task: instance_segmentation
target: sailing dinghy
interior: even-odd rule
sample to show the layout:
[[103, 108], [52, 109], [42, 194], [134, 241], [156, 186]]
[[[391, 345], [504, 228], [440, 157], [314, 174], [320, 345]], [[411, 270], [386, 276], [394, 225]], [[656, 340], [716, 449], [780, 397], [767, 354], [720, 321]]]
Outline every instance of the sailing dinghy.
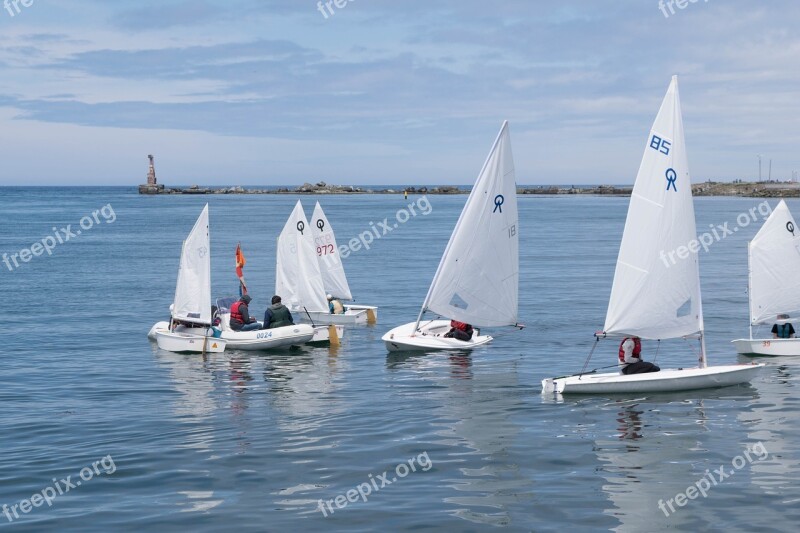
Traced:
[[788, 323], [786, 319], [776, 320], [779, 314], [796, 314], [800, 310], [800, 232], [785, 201], [781, 201], [748, 246], [749, 279], [750, 339], [739, 339], [732, 341], [738, 353], [768, 356], [800, 356], [800, 338], [763, 338], [753, 338], [753, 326], [776, 323], [780, 325]]
[[296, 319], [308, 318], [314, 328], [314, 338], [309, 342], [338, 344], [344, 332], [342, 325], [316, 326], [314, 315], [327, 314], [329, 308], [311, 230], [299, 199], [278, 238], [277, 246], [275, 294], [282, 298], [282, 303], [288, 307]]
[[154, 326], [153, 332], [159, 348], [170, 352], [219, 353], [225, 351], [226, 343], [223, 339], [214, 337], [214, 331], [211, 327], [212, 322], [211, 309], [211, 276], [209, 226], [209, 208], [206, 204], [189, 235], [183, 244], [170, 322]]
[[542, 380], [543, 393], [634, 393], [667, 392], [728, 386], [751, 381], [762, 365], [739, 365], [707, 366], [706, 359], [698, 257], [697, 252], [673, 262], [669, 260], [668, 252], [685, 246], [697, 238], [677, 79], [674, 75], [647, 141], [642, 161], [633, 189], [618, 258], [603, 332], [596, 333], [597, 338], [638, 336], [642, 339], [656, 340], [695, 337], [700, 341], [699, 367], [671, 369], [650, 373], [625, 375], [620, 372], [598, 373], [592, 372]]
[[[324, 292], [341, 301], [349, 301], [353, 299], [338, 249], [334, 231], [318, 201], [312, 216], [312, 227], [310, 228], [322, 278]], [[308, 310], [313, 323], [324, 324], [355, 325], [360, 324], [375, 324], [377, 320], [377, 307], [353, 304], [347, 304], [343, 314], [331, 314], [327, 308], [324, 312]]]
[[518, 253], [518, 221], [515, 176], [508, 124], [504, 122], [464, 207], [448, 243], [416, 321], [394, 328], [381, 337], [389, 351], [469, 350], [490, 343], [492, 336], [479, 334], [477, 328], [469, 342], [443, 336], [451, 329], [449, 320], [434, 319], [422, 322], [423, 315], [427, 312], [480, 327], [517, 326], [519, 266]]

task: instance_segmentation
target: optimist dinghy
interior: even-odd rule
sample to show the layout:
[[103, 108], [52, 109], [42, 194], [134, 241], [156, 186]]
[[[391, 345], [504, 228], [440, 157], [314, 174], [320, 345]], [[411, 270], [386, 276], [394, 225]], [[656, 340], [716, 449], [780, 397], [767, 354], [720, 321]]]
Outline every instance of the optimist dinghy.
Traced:
[[219, 353], [225, 350], [226, 342], [222, 339], [214, 337], [214, 331], [211, 327], [211, 297], [209, 219], [209, 209], [207, 203], [183, 244], [170, 322], [163, 322], [155, 325], [151, 330], [150, 335], [155, 338], [160, 349], [173, 352], [207, 353], [205, 352]]
[[518, 253], [518, 223], [515, 174], [509, 134], [508, 123], [504, 122], [496, 140], [469, 196], [446, 248], [416, 321], [394, 328], [382, 337], [388, 351], [470, 350], [488, 343], [493, 339], [488, 335], [481, 335], [477, 328], [469, 342], [443, 336], [450, 330], [449, 320], [422, 321], [424, 313], [430, 311], [444, 317], [482, 327], [517, 326], [519, 266]]
[[771, 334], [766, 338], [753, 338], [753, 326], [775, 323], [782, 325], [790, 322], [786, 319], [776, 320], [779, 314], [794, 314], [800, 312], [800, 232], [785, 202], [781, 201], [748, 246], [750, 326], [750, 338], [733, 340], [737, 353], [767, 356], [800, 356], [800, 338], [771, 338]]
[[[319, 203], [317, 201], [312, 218], [311, 233], [321, 273], [324, 291], [339, 300], [348, 301], [353, 299], [338, 249], [334, 231]], [[377, 322], [377, 307], [373, 306], [360, 305], [351, 303], [345, 306], [346, 311], [342, 314], [331, 314], [327, 309], [323, 312], [315, 311], [309, 311], [311, 319], [314, 323], [348, 325], [373, 324]]]
[[543, 393], [583, 393], [587, 394], [668, 392], [719, 387], [744, 383], [751, 380], [763, 365], [739, 365], [707, 366], [706, 359], [698, 257], [697, 252], [673, 262], [669, 257], [669, 251], [684, 247], [697, 238], [677, 80], [674, 76], [647, 140], [643, 157], [632, 193], [617, 263], [604, 329], [596, 338], [633, 336], [655, 340], [696, 337], [700, 345], [699, 364], [698, 368], [680, 368], [651, 373], [626, 375], [617, 372], [597, 374], [593, 372], [542, 380]]
[[309, 342], [338, 344], [344, 333], [344, 329], [341, 325], [317, 326], [313, 314], [327, 314], [329, 308], [322, 279], [322, 275], [310, 227], [303, 210], [301, 202], [298, 200], [278, 239], [277, 246], [276, 283], [275, 294], [282, 298], [282, 303], [288, 307], [296, 320], [309, 319], [314, 330], [314, 338]]

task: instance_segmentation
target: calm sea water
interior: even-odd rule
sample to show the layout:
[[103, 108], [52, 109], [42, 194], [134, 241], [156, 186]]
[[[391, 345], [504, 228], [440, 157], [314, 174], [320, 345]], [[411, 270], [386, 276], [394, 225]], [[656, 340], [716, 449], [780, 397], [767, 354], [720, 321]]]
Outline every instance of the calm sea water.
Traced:
[[[297, 196], [139, 197], [132, 188], [1, 188], [0, 253], [14, 253], [70, 224], [74, 233], [83, 217], [111, 203], [116, 220], [107, 223], [101, 213], [89, 229], [11, 271], [0, 263], [0, 280], [7, 324], [0, 376], [0, 505], [17, 506], [18, 519], [0, 513], [0, 528], [23, 531], [75, 530], [238, 531], [351, 531], [398, 530], [435, 531], [661, 530], [794, 531], [800, 516], [800, 358], [772, 358], [752, 386], [632, 398], [597, 397], [557, 400], [540, 396], [540, 379], [579, 370], [603, 321], [627, 204], [626, 198], [520, 197], [521, 265], [520, 312], [525, 331], [499, 331], [494, 343], [469, 355], [388, 356], [379, 338], [386, 330], [415, 318], [465, 197], [429, 197], [432, 212], [416, 216], [344, 262], [357, 301], [380, 306], [378, 326], [350, 329], [340, 349], [316, 348], [265, 354], [232, 351], [206, 357], [165, 353], [145, 338], [151, 324], [166, 317], [173, 293], [180, 245], [206, 200], [210, 202], [214, 295], [235, 293], [234, 248], [240, 240], [248, 261], [245, 271], [257, 313], [262, 314], [274, 287], [274, 242]], [[747, 334], [746, 244], [761, 222], [739, 228], [700, 257], [710, 363], [740, 362], [728, 341]], [[377, 196], [302, 197], [308, 214], [320, 199], [341, 243], [394, 214], [417, 197]], [[759, 204], [755, 199], [699, 198], [696, 203], [699, 232], [719, 223], [737, 227], [737, 215]], [[657, 505], [707, 481], [719, 467], [734, 473], [667, 514]], [[691, 366], [696, 346], [674, 340], [658, 348], [657, 363]], [[588, 368], [613, 364], [618, 346], [609, 340], [597, 349]], [[57, 494], [46, 502], [23, 513], [19, 502], [41, 492]], [[333, 513], [319, 511], [318, 500], [334, 500]], [[789, 201], [790, 208], [800, 214], [800, 201]], [[68, 477], [75, 486], [61, 495]], [[649, 360], [656, 346], [645, 344]]]

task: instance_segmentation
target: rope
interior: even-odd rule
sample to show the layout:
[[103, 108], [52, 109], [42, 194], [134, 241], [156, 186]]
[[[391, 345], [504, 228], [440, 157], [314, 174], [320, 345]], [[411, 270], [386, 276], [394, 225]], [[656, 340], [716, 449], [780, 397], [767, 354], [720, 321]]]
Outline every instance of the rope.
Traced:
[[592, 347], [587, 358], [581, 371], [578, 375], [580, 376], [583, 375], [595, 350], [598, 344], [600, 339], [596, 336], [595, 338], [596, 340], [595, 344]]

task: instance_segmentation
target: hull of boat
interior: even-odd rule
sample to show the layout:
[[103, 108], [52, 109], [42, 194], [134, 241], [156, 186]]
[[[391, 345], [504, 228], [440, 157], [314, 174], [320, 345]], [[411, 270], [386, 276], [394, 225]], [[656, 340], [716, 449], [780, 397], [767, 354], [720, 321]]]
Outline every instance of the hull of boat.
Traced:
[[385, 334], [382, 338], [388, 351], [393, 352], [422, 351], [457, 351], [470, 350], [488, 343], [492, 341], [492, 336], [473, 334], [471, 341], [462, 341], [458, 339], [443, 337], [450, 329], [450, 322], [446, 320], [436, 320], [421, 323], [419, 330], [415, 334], [414, 329], [415, 323], [413, 322], [395, 328]]
[[347, 311], [343, 314], [333, 314], [321, 312], [309, 312], [312, 322], [316, 324], [335, 325], [356, 325], [373, 324], [377, 322], [377, 307], [369, 306], [347, 305]]
[[784, 339], [739, 339], [732, 341], [738, 353], [745, 355], [772, 356], [800, 356], [800, 338]]
[[640, 374], [624, 375], [620, 373], [585, 374], [581, 376], [572, 376], [560, 378], [549, 378], [542, 381], [542, 392], [546, 394], [596, 394], [673, 392], [731, 386], [746, 383], [753, 379], [764, 364], [747, 364], [745, 365], [725, 365], [702, 368], [672, 369], [665, 369], [658, 372]]
[[158, 347], [163, 350], [178, 353], [223, 353], [226, 347], [226, 340], [218, 338], [179, 332], [171, 332], [167, 330], [158, 330], [155, 334]]
[[222, 332], [222, 337], [227, 343], [227, 348], [249, 351], [261, 351], [288, 347], [308, 343], [314, 336], [314, 328], [306, 324], [297, 324], [278, 328], [249, 331], [238, 331], [226, 330]]

